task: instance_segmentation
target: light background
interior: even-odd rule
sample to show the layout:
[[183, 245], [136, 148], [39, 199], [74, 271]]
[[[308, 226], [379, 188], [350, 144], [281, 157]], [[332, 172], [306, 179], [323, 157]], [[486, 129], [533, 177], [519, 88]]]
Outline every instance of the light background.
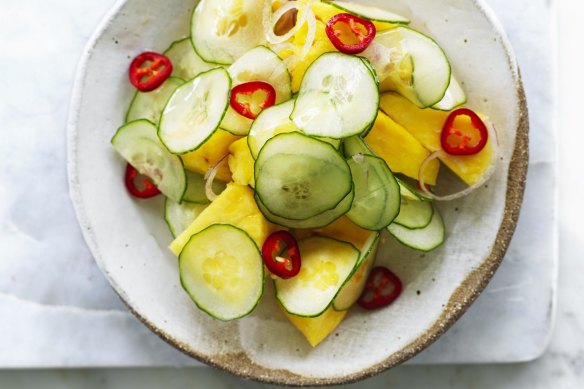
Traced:
[[[558, 125], [560, 141], [559, 151], [560, 165], [559, 173], [560, 199], [559, 217], [560, 223], [560, 266], [557, 314], [558, 318], [549, 347], [544, 356], [536, 361], [524, 364], [465, 366], [439, 366], [433, 367], [403, 366], [359, 384], [347, 386], [372, 389], [392, 387], [419, 388], [580, 388], [584, 386], [584, 301], [581, 288], [584, 283], [584, 234], [580, 226], [584, 210], [584, 183], [582, 179], [584, 171], [580, 159], [584, 135], [581, 92], [584, 88], [584, 57], [581, 40], [584, 35], [584, 2], [580, 0], [557, 0], [558, 16], [558, 90], [559, 94]], [[271, 386], [242, 381], [229, 375], [204, 368], [189, 369], [124, 369], [45, 371], [0, 371], [0, 388], [169, 388], [267, 388]], [[26, 50], [51, 50], [47, 47], [29, 48], [13, 47], [26, 55]], [[50, 6], [59, 1], [44, 1], [43, 6]], [[549, 55], [556, 56], [556, 48], [550, 48]], [[0, 5], [4, 7], [9, 0], [0, 0]], [[51, 77], [49, 62], [46, 77]], [[100, 15], [95, 15], [95, 24], [100, 19]], [[68, 96], [63, 96], [65, 109]], [[85, 30], [92, 26], [78, 26]], [[13, 91], [16, 95], [22, 91]], [[84, 1], [79, 1], [81, 8]]]

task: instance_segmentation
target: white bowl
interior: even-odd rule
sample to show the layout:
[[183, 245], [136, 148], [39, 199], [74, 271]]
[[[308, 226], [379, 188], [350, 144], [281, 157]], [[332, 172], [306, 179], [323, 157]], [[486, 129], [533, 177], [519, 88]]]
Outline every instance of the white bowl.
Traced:
[[502, 150], [497, 172], [484, 188], [463, 200], [439, 205], [447, 226], [448, 238], [441, 248], [424, 255], [397, 245], [387, 236], [377, 257], [400, 276], [406, 286], [403, 295], [390, 307], [374, 312], [353, 309], [337, 330], [316, 348], [312, 349], [299, 333], [277, 309], [270, 287], [253, 314], [240, 320], [226, 323], [215, 320], [198, 310], [180, 286], [176, 259], [167, 248], [172, 238], [162, 218], [161, 200], [137, 201], [127, 194], [122, 179], [125, 165], [111, 147], [110, 138], [121, 124], [134, 91], [127, 80], [127, 69], [132, 58], [146, 49], [162, 51], [173, 41], [189, 34], [190, 17], [195, 0], [126, 0], [118, 3], [96, 31], [81, 62], [75, 87], [69, 125], [69, 173], [71, 194], [85, 238], [98, 264], [115, 290], [135, 315], [157, 334], [182, 351], [206, 363], [248, 378], [271, 383], [299, 385], [332, 384], [350, 382], [373, 375], [407, 360], [432, 343], [454, 323], [485, 287], [502, 259], [515, 227], [523, 194], [527, 165], [527, 109], [517, 65], [506, 37], [493, 14], [481, 0], [368, 0], [370, 4], [387, 8], [412, 18], [412, 26], [433, 36], [445, 50], [469, 97], [468, 105], [489, 115], [496, 125]]

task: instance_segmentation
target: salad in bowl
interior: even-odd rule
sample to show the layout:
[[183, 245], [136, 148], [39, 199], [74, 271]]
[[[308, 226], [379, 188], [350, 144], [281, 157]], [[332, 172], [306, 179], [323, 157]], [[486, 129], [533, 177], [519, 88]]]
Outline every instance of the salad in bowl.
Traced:
[[[331, 372], [311, 372], [310, 362], [352, 343], [350, 334], [360, 333], [356, 340], [376, 350], [362, 359], [371, 374], [398, 362], [400, 349], [413, 355], [446, 329], [478, 295], [501, 259], [509, 239], [497, 225], [516, 222], [516, 216], [505, 211], [506, 174], [514, 156], [513, 139], [516, 130], [509, 134], [497, 132], [522, 121], [519, 113], [502, 114], [500, 104], [488, 104], [495, 91], [478, 92], [478, 68], [453, 66], [465, 57], [429, 33], [433, 24], [417, 27], [415, 16], [436, 11], [423, 0], [408, 6], [396, 1], [396, 12], [378, 2], [307, 0], [201, 0], [190, 5], [186, 36], [178, 34], [158, 50], [146, 49], [126, 57], [127, 67], [117, 77], [133, 95], [126, 99], [125, 118], [111, 136], [111, 145], [118, 154], [109, 160], [119, 174], [117, 189], [123, 182], [135, 217], [166, 222], [168, 232], [153, 231], [159, 251], [176, 259], [155, 265], [162, 276], [156, 286], [178, 311], [179, 335], [167, 330], [174, 317], [147, 311], [145, 299], [121, 285], [131, 276], [121, 266], [113, 286], [150, 327], [181, 349], [213, 365], [226, 368], [235, 350], [243, 349], [247, 366], [264, 373], [283, 370], [315, 379], [291, 379], [292, 383], [318, 383]], [[226, 341], [222, 346], [205, 346], [199, 335], [188, 335], [188, 322], [226, 330], [213, 336], [211, 342]], [[279, 354], [286, 342], [294, 337], [294, 366], [284, 366]], [[374, 344], [382, 327], [391, 332], [397, 348]], [[492, 28], [481, 7], [469, 1], [485, 27]], [[505, 40], [495, 61], [510, 61]], [[484, 216], [484, 231], [472, 231], [474, 223]], [[421, 292], [435, 288], [435, 299], [424, 300]], [[467, 237], [475, 233], [484, 235], [474, 247]], [[463, 291], [477, 270], [481, 280]], [[433, 312], [425, 318], [418, 304]], [[504, 79], [519, 82], [513, 71]], [[475, 206], [492, 198], [493, 206]], [[513, 90], [504, 100], [519, 99]], [[159, 304], [149, 291], [150, 306]], [[307, 342], [299, 344], [296, 336], [301, 334]], [[464, 304], [452, 297], [462, 293]], [[435, 28], [442, 37], [447, 28]], [[401, 325], [391, 325], [405, 315]], [[491, 244], [501, 238], [502, 247]], [[286, 379], [267, 380], [284, 384]], [[147, 279], [156, 280], [155, 271]]]

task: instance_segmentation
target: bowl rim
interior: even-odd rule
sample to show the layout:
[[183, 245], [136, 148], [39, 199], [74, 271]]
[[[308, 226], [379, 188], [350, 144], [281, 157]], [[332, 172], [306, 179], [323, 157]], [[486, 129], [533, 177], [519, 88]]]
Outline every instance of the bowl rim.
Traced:
[[[157, 327], [135, 310], [117, 289], [107, 273], [99, 266], [115, 292], [131, 313], [160, 338], [185, 354], [207, 365], [233, 374], [242, 378], [269, 384], [288, 386], [327, 386], [353, 383], [375, 376], [412, 358], [436, 341], [443, 334], [465, 313], [486, 287], [501, 263], [517, 226], [525, 190], [529, 158], [529, 123], [527, 102], [519, 68], [512, 47], [506, 34], [496, 15], [484, 0], [468, 0], [473, 2], [477, 8], [491, 24], [494, 32], [502, 43], [512, 75], [518, 102], [515, 144], [508, 169], [505, 202], [502, 220], [490, 253], [477, 268], [470, 272], [454, 292], [439, 317], [429, 328], [401, 350], [390, 355], [382, 361], [358, 372], [346, 375], [323, 378], [302, 375], [279, 369], [270, 369], [257, 364], [248, 358], [245, 353], [233, 353], [211, 356], [203, 355]], [[77, 125], [79, 108], [83, 99], [83, 82], [88, 61], [99, 39], [123, 6], [130, 0], [117, 0], [95, 29], [84, 49], [76, 71], [69, 108], [67, 131], [67, 165], [69, 192], [78, 221], [81, 226], [89, 225], [84, 209], [81, 194], [77, 189], [77, 175], [74, 162], [76, 150], [75, 141], [78, 131]], [[99, 253], [87, 228], [82, 228], [83, 237], [95, 258]]]

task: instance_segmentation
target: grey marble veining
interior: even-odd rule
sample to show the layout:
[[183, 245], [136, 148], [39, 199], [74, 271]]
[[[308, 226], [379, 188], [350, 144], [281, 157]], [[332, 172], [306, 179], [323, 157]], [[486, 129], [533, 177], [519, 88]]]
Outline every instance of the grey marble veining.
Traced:
[[[4, 60], [0, 74], [0, 122], [2, 126], [0, 177], [7, 184], [0, 187], [0, 316], [0, 367], [133, 366], [190, 365], [194, 363], [159, 340], [126, 311], [98, 270], [81, 237], [67, 192], [65, 134], [68, 103], [77, 60], [94, 27], [114, 1], [51, 0], [47, 1], [0, 2], [0, 48]], [[490, 0], [504, 25], [517, 52], [529, 100], [531, 125], [531, 161], [526, 202], [516, 236], [505, 261], [486, 291], [454, 328], [412, 362], [426, 364], [443, 363], [519, 361], [533, 359], [541, 354], [548, 343], [555, 285], [557, 238], [554, 208], [541, 208], [542, 192], [548, 201], [554, 201], [556, 176], [555, 133], [551, 71], [550, 3], [543, 0]], [[466, 367], [449, 371], [450, 377], [462, 386], [474, 381], [478, 387], [495, 387], [516, 375], [540, 374], [566, 377], [574, 383], [584, 379], [584, 350], [573, 343], [584, 331], [583, 311], [570, 308], [559, 311], [558, 328], [563, 334], [553, 339], [554, 348], [541, 359], [523, 369]], [[432, 373], [441, 368], [408, 366], [390, 372], [368, 382], [367, 388], [382, 388], [390, 382], [397, 386], [424, 387], [423, 373]], [[229, 377], [204, 373], [205, 380], [226, 386], [257, 387]], [[175, 371], [154, 370], [143, 376], [143, 383], [154, 382], [154, 376], [170, 377]], [[197, 370], [189, 370], [174, 380], [177, 385], [197, 378]], [[581, 261], [567, 272], [567, 278], [577, 279], [575, 273], [584, 271]], [[11, 382], [11, 375], [0, 376], [0, 388]], [[561, 231], [571, 239], [578, 240], [573, 230]], [[120, 372], [120, 383], [129, 380]], [[560, 299], [569, 292], [560, 289]], [[61, 373], [54, 372], [54, 383]]]

